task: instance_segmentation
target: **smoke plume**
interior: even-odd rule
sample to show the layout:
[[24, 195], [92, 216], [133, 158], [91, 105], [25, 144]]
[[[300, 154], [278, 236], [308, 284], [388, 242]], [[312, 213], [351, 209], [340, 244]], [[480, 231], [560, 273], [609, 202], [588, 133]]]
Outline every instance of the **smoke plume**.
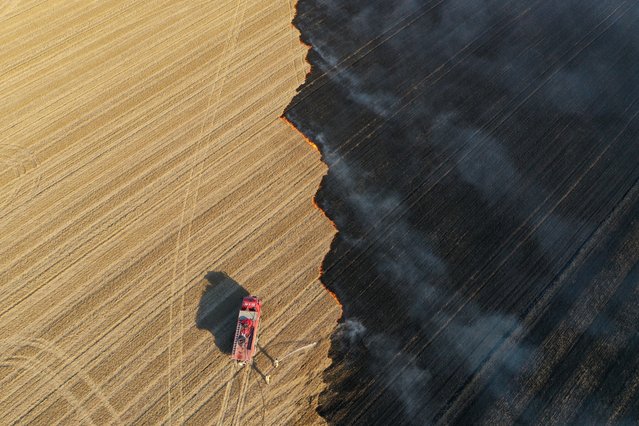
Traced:
[[[422, 423], [440, 421], [477, 421], [492, 403], [515, 409], [516, 395], [531, 391], [516, 381], [544, 357], [538, 346], [542, 338], [528, 329], [527, 314], [637, 178], [636, 159], [639, 155], [634, 118], [639, 109], [639, 5], [625, 0], [522, 0], [372, 1], [300, 0], [297, 24], [312, 49], [309, 55], [314, 70], [285, 115], [320, 146], [329, 170], [316, 199], [341, 231], [324, 263], [324, 280], [344, 304], [345, 321], [334, 334], [334, 373], [326, 372], [332, 392], [350, 396], [348, 403], [324, 398], [321, 411], [330, 421]], [[475, 392], [465, 406], [458, 400], [470, 382]], [[536, 394], [528, 399], [546, 402], [545, 395]], [[457, 403], [465, 409], [451, 414]], [[521, 413], [521, 421], [534, 421]]]

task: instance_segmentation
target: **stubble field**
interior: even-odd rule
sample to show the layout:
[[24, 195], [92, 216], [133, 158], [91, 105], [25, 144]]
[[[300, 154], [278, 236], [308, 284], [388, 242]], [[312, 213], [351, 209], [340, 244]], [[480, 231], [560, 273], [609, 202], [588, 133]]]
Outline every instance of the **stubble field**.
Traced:
[[[335, 232], [331, 223], [310, 203], [326, 167], [300, 136], [279, 118], [308, 71], [298, 33], [290, 24], [294, 11], [293, 1], [140, 2], [111, 0], [96, 2], [72, 1], [15, 1], [0, 7], [0, 210], [0, 423], [83, 424], [170, 422], [235, 424], [253, 420], [266, 423], [317, 422], [317, 396], [323, 388], [321, 372], [327, 365], [328, 337], [341, 311], [318, 281], [318, 268]], [[225, 341], [241, 296], [247, 292], [263, 297], [265, 314], [256, 369], [237, 370], [230, 364]], [[289, 358], [274, 372], [270, 360], [314, 340], [321, 344]], [[271, 384], [267, 386], [262, 375], [272, 373]]]

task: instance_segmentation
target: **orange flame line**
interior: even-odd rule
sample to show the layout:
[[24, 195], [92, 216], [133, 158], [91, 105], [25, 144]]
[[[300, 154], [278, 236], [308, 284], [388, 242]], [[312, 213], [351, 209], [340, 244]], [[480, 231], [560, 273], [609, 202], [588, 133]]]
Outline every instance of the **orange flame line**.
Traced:
[[[321, 154], [319, 147], [311, 140], [305, 135], [289, 120], [284, 116], [279, 117], [292, 128], [295, 132], [299, 134], [301, 138], [305, 140], [311, 148]], [[326, 286], [322, 279], [324, 272], [322, 268], [322, 264], [320, 264], [319, 271], [319, 280], [322, 284], [324, 288], [335, 301], [340, 308], [342, 312], [340, 315], [341, 318], [343, 311], [343, 306], [335, 293]], [[317, 204], [316, 200], [316, 196], [317, 192], [321, 189], [321, 184], [319, 184], [316, 193], [311, 200], [314, 207], [321, 212], [324, 217], [328, 220], [336, 231], [338, 231], [336, 224], [331, 220], [323, 209]]]
[[316, 151], [321, 153], [318, 146], [310, 139], [299, 130], [288, 118], [283, 115], [279, 117], [286, 123], [310, 145], [312, 149]]
[[[321, 154], [319, 147], [299, 129], [286, 117], [283, 114], [280, 118], [292, 128], [296, 132], [300, 135], [300, 136], [312, 149]], [[340, 309], [340, 320], [343, 314], [343, 306], [335, 293], [326, 286], [322, 279], [324, 275], [323, 266], [323, 260], [319, 267], [319, 281], [327, 292], [333, 298]], [[328, 220], [336, 231], [338, 231], [336, 224], [331, 220], [323, 209], [319, 207], [316, 201], [316, 196], [321, 188], [321, 183], [320, 183], [316, 192], [312, 199], [312, 203], [315, 208], [321, 212], [324, 217]], [[301, 32], [298, 41], [306, 48], [307, 52], [304, 61], [308, 66], [308, 70], [305, 77], [305, 81], [311, 73], [313, 65], [308, 62], [308, 51], [313, 47], [305, 42], [301, 39]], [[295, 9], [295, 17], [298, 13], [298, 5], [296, 2]], [[291, 21], [291, 25], [297, 32], [299, 29]]]

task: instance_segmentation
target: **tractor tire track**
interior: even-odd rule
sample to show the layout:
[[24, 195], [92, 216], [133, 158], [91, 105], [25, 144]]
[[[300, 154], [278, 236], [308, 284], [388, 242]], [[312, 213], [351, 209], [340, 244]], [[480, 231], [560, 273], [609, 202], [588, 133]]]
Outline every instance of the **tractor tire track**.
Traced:
[[235, 372], [233, 366], [228, 367], [229, 372], [228, 379], [227, 377], [224, 393], [221, 404], [217, 424], [219, 426], [223, 426], [224, 422], [225, 414], [227, 409], [229, 398], [230, 393], [232, 385], [232, 381], [235, 375]]
[[[185, 286], [184, 277], [188, 270], [188, 262], [193, 218], [199, 192], [199, 188], [204, 161], [201, 159], [196, 174], [196, 180], [193, 197], [191, 195], [195, 165], [190, 167], [191, 171], [188, 180], [185, 192], [184, 204], [180, 218], [180, 222], [176, 246], [176, 252], [172, 284], [178, 281], [181, 286]], [[231, 55], [237, 44], [240, 29], [247, 7], [247, 0], [241, 0], [236, 7], [231, 28], [227, 37], [222, 55], [222, 62], [217, 68], [213, 87], [208, 97], [207, 104], [196, 147], [196, 151], [200, 152], [200, 145], [212, 100], [215, 109], [210, 120], [215, 123], [220, 106], [219, 101], [228, 73], [228, 67]], [[173, 313], [175, 305], [171, 304], [171, 313], [169, 321], [169, 329], [173, 330], [173, 320], [177, 314], [179, 318], [179, 334], [184, 329], [183, 316], [184, 299], [182, 293], [176, 315]], [[183, 344], [180, 338], [178, 344], [179, 364], [178, 368], [180, 385], [179, 390], [179, 400], [178, 405], [182, 407], [183, 391], [181, 382], [183, 375]], [[169, 339], [169, 379], [168, 388], [169, 412], [171, 415], [172, 353], [173, 337], [171, 333]], [[182, 234], [186, 212], [188, 211], [188, 227], [185, 238]], [[208, 150], [208, 136], [204, 142], [204, 156]], [[171, 287], [171, 300], [175, 299], [176, 288]], [[183, 237], [186, 239], [186, 247], [181, 249]], [[183, 413], [181, 412], [179, 421], [183, 422]], [[219, 78], [221, 72], [224, 77]]]
[[244, 405], [245, 399], [248, 389], [249, 378], [252, 370], [252, 366], [248, 365], [240, 368], [244, 369], [239, 373], [240, 377], [240, 385], [238, 393], [237, 401], [233, 415], [231, 423], [232, 426], [236, 426], [240, 424], [244, 413]]

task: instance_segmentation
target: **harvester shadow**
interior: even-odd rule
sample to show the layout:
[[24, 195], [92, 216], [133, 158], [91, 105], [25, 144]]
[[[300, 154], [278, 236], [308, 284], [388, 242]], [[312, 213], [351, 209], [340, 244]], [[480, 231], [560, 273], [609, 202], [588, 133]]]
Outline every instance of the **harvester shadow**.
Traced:
[[216, 345], [221, 352], [227, 354], [231, 354], [233, 340], [237, 319], [237, 314], [242, 298], [249, 295], [249, 292], [242, 286], [223, 272], [215, 271], [210, 271], [205, 276], [207, 283], [201, 296], [198, 309], [195, 320], [197, 328], [204, 330], [208, 330], [214, 338]]

